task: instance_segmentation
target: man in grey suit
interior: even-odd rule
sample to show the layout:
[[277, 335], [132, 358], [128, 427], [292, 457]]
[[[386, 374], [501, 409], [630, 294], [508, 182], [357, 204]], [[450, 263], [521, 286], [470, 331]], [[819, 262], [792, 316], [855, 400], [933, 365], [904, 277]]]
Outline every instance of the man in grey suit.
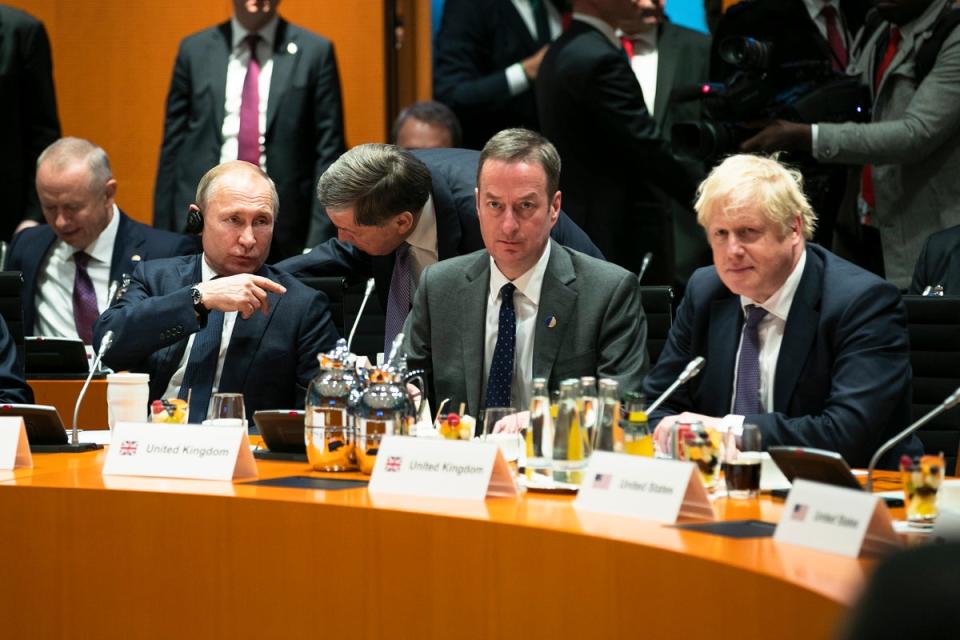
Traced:
[[[743, 144], [745, 150], [811, 150], [815, 158], [824, 162], [868, 165], [870, 175], [851, 182], [860, 188], [860, 220], [878, 228], [882, 247], [884, 276], [903, 290], [910, 285], [913, 268], [925, 240], [932, 232], [960, 223], [960, 186], [956, 169], [960, 160], [960, 29], [954, 29], [943, 41], [931, 64], [925, 71], [921, 49], [952, 9], [952, 0], [900, 0], [877, 5], [880, 22], [871, 28], [870, 18], [861, 33], [847, 72], [861, 76], [873, 94], [872, 122], [810, 125], [777, 121]], [[853, 215], [852, 196], [848, 210]]]
[[561, 162], [555, 148], [539, 134], [523, 129], [510, 129], [493, 136], [481, 153], [476, 198], [481, 232], [486, 249], [437, 263], [424, 270], [405, 329], [405, 347], [411, 368], [425, 368], [434, 400], [450, 397], [454, 407], [465, 402], [467, 413], [477, 416], [484, 407], [511, 406], [523, 409], [529, 405], [532, 378], [544, 376], [555, 389], [563, 379], [587, 375], [617, 379], [624, 391], [639, 389], [647, 367], [646, 324], [636, 277], [624, 269], [557, 244], [549, 235], [560, 214], [561, 195], [558, 189]]

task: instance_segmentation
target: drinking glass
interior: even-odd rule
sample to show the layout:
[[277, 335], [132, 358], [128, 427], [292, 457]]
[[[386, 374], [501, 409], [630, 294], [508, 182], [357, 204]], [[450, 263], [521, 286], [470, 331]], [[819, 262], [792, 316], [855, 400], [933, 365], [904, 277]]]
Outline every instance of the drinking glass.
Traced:
[[942, 452], [938, 455], [926, 455], [919, 457], [902, 456], [900, 460], [900, 468], [905, 496], [905, 509], [908, 522], [913, 526], [931, 529], [938, 514], [936, 499], [938, 490], [943, 481], [944, 475], [944, 456]]
[[209, 410], [207, 415], [209, 420], [216, 424], [218, 420], [241, 420], [241, 424], [246, 424], [246, 420], [243, 395], [239, 393], [216, 393], [212, 396]]
[[728, 432], [725, 443], [722, 468], [724, 475], [728, 497], [736, 500], [756, 498], [759, 492], [761, 472], [761, 439], [759, 427], [749, 424], [745, 425], [738, 445], [736, 437], [732, 431]]
[[491, 407], [484, 411], [483, 440], [494, 442], [499, 446], [514, 475], [525, 469], [525, 437], [529, 422], [529, 413], [520, 411], [512, 407]]

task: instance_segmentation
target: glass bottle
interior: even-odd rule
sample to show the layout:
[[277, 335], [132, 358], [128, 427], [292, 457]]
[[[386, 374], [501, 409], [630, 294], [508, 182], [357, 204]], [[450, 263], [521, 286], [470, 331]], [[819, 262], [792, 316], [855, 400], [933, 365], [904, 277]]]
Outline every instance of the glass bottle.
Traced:
[[595, 440], [595, 432], [597, 424], [598, 414], [598, 395], [596, 378], [592, 376], [584, 376], [580, 378], [580, 389], [578, 403], [581, 419], [581, 426], [585, 431], [588, 442], [593, 443]]
[[590, 445], [585, 431], [582, 427], [578, 408], [579, 380], [569, 379], [561, 382], [557, 417], [554, 428], [552, 467], [554, 471], [554, 479], [563, 482], [579, 483], [582, 475], [581, 469], [586, 465], [590, 452]]
[[653, 436], [648, 424], [647, 416], [645, 410], [645, 397], [642, 393], [633, 391], [625, 393], [626, 420], [623, 424], [624, 444], [623, 443], [624, 452], [630, 455], [649, 457], [654, 457], [654, 449]]
[[550, 399], [546, 378], [534, 378], [532, 382], [532, 395], [530, 409], [530, 427], [525, 433], [526, 445], [526, 454], [528, 467], [542, 466], [552, 457], [553, 429], [552, 418], [550, 412]]
[[616, 380], [603, 378], [599, 380], [598, 407], [598, 418], [594, 441], [594, 450], [622, 452], [623, 448], [623, 434], [620, 424], [619, 384]]

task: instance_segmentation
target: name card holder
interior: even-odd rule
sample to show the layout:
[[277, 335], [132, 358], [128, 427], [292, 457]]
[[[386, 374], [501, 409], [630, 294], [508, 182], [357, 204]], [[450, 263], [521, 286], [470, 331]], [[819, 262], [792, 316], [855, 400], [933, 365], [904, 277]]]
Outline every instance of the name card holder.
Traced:
[[250, 450], [246, 426], [211, 426], [120, 422], [115, 426], [103, 470], [103, 475], [138, 476], [226, 481], [258, 477], [257, 467]]
[[394, 494], [423, 497], [481, 500], [487, 497], [514, 497], [518, 495], [517, 485], [498, 446], [494, 443], [474, 441], [457, 441], [397, 436], [382, 439], [368, 488], [371, 494]]
[[33, 468], [32, 457], [23, 419], [17, 415], [9, 417], [0, 417], [0, 470], [12, 470], [16, 468]]
[[694, 463], [605, 452], [594, 452], [585, 471], [574, 507], [587, 511], [629, 516], [635, 518], [669, 524], [680, 522], [715, 520], [715, 515], [704, 486]]
[[774, 536], [776, 542], [787, 543], [854, 558], [862, 554], [882, 554], [899, 548], [901, 543], [893, 528], [893, 521], [884, 501], [878, 495], [799, 479], [795, 479]]

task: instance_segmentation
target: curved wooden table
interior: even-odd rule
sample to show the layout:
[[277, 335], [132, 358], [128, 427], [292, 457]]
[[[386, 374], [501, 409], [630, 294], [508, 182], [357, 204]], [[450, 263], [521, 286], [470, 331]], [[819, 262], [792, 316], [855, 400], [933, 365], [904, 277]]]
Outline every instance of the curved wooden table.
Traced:
[[[362, 489], [322, 491], [200, 481], [102, 477], [103, 453], [34, 456], [35, 469], [0, 473], [0, 568], [0, 624], [5, 638], [181, 638], [314, 637], [385, 638], [698, 638], [829, 638], [857, 593], [872, 562], [833, 556], [764, 539], [735, 540], [620, 518], [577, 513], [569, 497], [529, 495], [517, 500], [493, 498], [480, 505], [406, 498], [377, 499]], [[728, 519], [757, 518], [775, 522], [783, 505], [764, 499], [740, 503], [717, 501], [717, 513]], [[305, 464], [258, 461], [261, 479], [311, 474]]]

